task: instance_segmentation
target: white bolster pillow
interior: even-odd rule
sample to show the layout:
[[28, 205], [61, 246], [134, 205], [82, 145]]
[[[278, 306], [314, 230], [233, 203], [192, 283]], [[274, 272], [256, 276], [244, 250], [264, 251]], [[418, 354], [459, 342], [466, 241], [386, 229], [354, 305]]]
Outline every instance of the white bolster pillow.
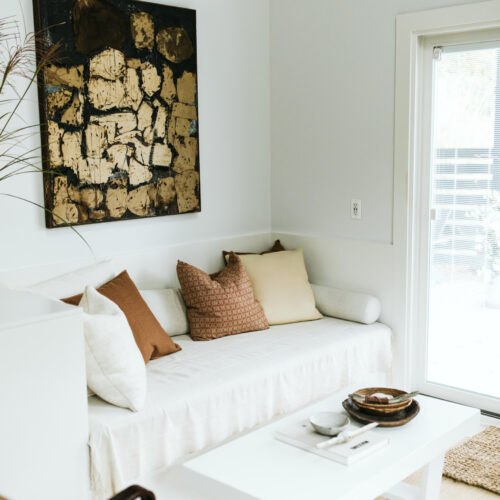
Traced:
[[379, 318], [381, 311], [381, 305], [380, 300], [372, 295], [333, 288], [325, 286], [311, 284], [314, 294], [317, 308], [324, 315], [361, 323], [368, 324], [374, 323]]

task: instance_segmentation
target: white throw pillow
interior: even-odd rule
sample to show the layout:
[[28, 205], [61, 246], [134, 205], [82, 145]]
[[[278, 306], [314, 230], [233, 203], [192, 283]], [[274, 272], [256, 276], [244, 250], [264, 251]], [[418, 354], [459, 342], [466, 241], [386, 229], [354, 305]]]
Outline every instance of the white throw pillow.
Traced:
[[29, 287], [29, 291], [51, 298], [61, 299], [82, 293], [86, 286], [90, 286], [97, 288], [116, 276], [112, 264], [111, 260], [105, 260], [96, 263], [56, 277], [38, 283]]
[[320, 285], [312, 285], [317, 307], [322, 314], [333, 317], [366, 324], [374, 323], [379, 318], [381, 311], [381, 304], [379, 299], [371, 295], [357, 292], [353, 292]]
[[282, 251], [260, 255], [255, 254], [239, 255], [251, 281], [255, 297], [260, 303], [270, 325], [289, 323], [319, 319], [323, 317], [316, 308], [314, 295], [310, 285], [301, 249], [287, 251]]
[[134, 411], [139, 411], [144, 405], [146, 394], [146, 368], [142, 355], [138, 348], [127, 320], [123, 312], [114, 302], [100, 294], [94, 287], [87, 287], [79, 305], [83, 310], [83, 318], [86, 358], [87, 384], [92, 391], [106, 401], [117, 406], [128, 408]]
[[154, 290], [140, 290], [141, 295], [156, 318], [162, 327], [171, 337], [189, 333], [189, 327], [185, 305], [179, 289], [156, 289]]

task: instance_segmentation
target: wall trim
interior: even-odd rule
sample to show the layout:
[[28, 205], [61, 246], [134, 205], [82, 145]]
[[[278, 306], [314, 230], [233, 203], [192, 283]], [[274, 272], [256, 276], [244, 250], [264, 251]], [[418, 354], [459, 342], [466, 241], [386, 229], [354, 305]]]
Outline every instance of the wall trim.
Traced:
[[210, 272], [216, 271], [223, 267], [222, 250], [249, 251], [259, 251], [266, 250], [271, 244], [271, 233], [266, 231], [238, 234], [217, 238], [208, 238], [151, 246], [147, 248], [118, 252], [99, 254], [96, 260], [88, 259], [73, 259], [65, 261], [53, 262], [46, 264], [21, 267], [0, 270], [0, 285], [9, 288], [19, 288], [28, 287], [33, 284], [92, 264], [97, 260], [110, 259], [113, 263], [114, 271], [119, 272], [126, 268], [138, 286], [144, 288], [162, 288], [172, 286], [177, 286], [176, 265], [178, 258]]

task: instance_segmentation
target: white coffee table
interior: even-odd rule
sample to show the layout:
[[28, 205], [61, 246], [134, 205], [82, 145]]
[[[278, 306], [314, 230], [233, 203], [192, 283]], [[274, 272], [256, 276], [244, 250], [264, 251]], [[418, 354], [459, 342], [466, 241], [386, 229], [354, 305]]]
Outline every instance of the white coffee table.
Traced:
[[[193, 500], [203, 499], [234, 500], [260, 499], [265, 500], [327, 500], [372, 500], [380, 494], [391, 500], [402, 499], [439, 499], [444, 452], [464, 438], [480, 430], [480, 414], [479, 410], [420, 395], [417, 399], [422, 409], [415, 419], [402, 427], [390, 428], [378, 428], [373, 431], [389, 437], [391, 445], [356, 463], [345, 466], [278, 441], [273, 437], [276, 430], [308, 416], [316, 411], [329, 410], [340, 411], [342, 401], [352, 388], [348, 388], [331, 397], [190, 460], [172, 471], [164, 479], [164, 485], [169, 492], [169, 499], [189, 498]], [[400, 481], [423, 467], [424, 471], [421, 487], [416, 487]]]

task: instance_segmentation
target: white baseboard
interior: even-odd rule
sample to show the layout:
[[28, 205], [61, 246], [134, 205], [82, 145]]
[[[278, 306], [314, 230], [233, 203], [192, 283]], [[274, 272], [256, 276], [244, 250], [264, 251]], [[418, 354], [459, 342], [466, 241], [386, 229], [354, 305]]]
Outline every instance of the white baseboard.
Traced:
[[500, 418], [496, 418], [491, 416], [481, 414], [480, 421], [481, 425], [485, 427], [490, 426], [500, 427]]

